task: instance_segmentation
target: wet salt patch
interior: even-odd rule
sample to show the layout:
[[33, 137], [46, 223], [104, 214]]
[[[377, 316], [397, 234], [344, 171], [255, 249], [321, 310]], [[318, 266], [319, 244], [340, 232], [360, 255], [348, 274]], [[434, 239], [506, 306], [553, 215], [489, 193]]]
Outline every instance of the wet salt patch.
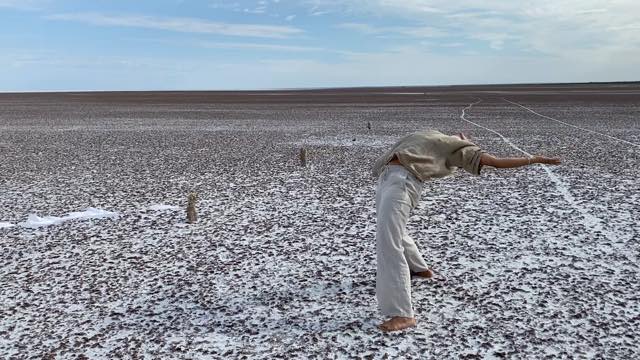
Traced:
[[72, 212], [67, 215], [62, 217], [50, 216], [40, 217], [35, 214], [30, 214], [27, 220], [18, 224], [20, 226], [26, 228], [37, 228], [47, 226], [60, 224], [68, 221], [75, 220], [97, 219], [108, 218], [118, 218], [118, 213], [90, 207], [84, 211], [78, 212]]
[[7, 222], [0, 222], [0, 229], [4, 228], [8, 228], [16, 226], [15, 225], [11, 223]]

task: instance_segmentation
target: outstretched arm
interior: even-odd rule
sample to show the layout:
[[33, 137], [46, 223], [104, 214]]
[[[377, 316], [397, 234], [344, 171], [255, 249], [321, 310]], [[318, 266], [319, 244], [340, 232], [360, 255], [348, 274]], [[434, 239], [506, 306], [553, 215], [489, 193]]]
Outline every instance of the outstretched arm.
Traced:
[[560, 164], [560, 158], [552, 158], [541, 156], [536, 156], [520, 158], [498, 158], [486, 153], [483, 153], [480, 159], [480, 165], [484, 165], [499, 168], [512, 168], [524, 166], [529, 165], [536, 163], [556, 165]]

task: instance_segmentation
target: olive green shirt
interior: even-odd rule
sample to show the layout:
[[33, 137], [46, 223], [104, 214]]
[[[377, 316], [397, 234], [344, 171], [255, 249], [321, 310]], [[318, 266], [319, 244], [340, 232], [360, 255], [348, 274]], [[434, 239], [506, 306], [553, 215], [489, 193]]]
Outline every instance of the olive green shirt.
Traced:
[[481, 170], [480, 157], [485, 152], [468, 140], [463, 140], [456, 136], [449, 136], [435, 130], [427, 130], [413, 133], [399, 140], [383, 155], [376, 160], [373, 170], [373, 176], [378, 177], [384, 167], [395, 155], [403, 166], [421, 181], [436, 178], [444, 177], [451, 174], [455, 169], [459, 167], [474, 175], [479, 175]]

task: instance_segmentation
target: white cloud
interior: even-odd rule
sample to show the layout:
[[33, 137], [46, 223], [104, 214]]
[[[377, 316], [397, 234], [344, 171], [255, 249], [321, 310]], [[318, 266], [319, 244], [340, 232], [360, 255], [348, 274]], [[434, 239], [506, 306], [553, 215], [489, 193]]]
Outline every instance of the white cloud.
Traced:
[[587, 10], [583, 10], [577, 11], [577, 14], [590, 14], [599, 13], [603, 13], [609, 11], [606, 9], [589, 9]]
[[516, 39], [518, 38], [507, 33], [498, 33], [500, 32], [493, 33], [489, 32], [487, 33], [482, 33], [472, 34], [468, 37], [475, 39], [481, 40], [489, 43], [489, 45], [492, 49], [499, 50], [503, 49], [505, 42], [510, 39]]
[[640, 30], [640, 22], [638, 23], [633, 24], [628, 24], [620, 26], [621, 25], [613, 26], [609, 27], [608, 30], [614, 31], [625, 30]]
[[457, 48], [466, 46], [465, 45], [465, 44], [461, 42], [453, 42], [449, 43], [446, 43], [440, 44], [440, 46], [452, 48]]
[[11, 8], [21, 10], [40, 10], [44, 6], [45, 0], [0, 0], [0, 8]]
[[330, 50], [320, 47], [285, 45], [275, 44], [253, 43], [229, 42], [205, 42], [196, 42], [196, 45], [207, 48], [216, 48], [237, 49], [258, 50], [277, 51], [300, 52], [307, 52], [330, 51]]
[[401, 27], [391, 28], [399, 33], [415, 37], [423, 38], [427, 37], [429, 38], [446, 36], [447, 34], [446, 32], [440, 29], [432, 27], [426, 26], [420, 27]]
[[[638, 32], [638, 14], [640, 14], [640, 0], [620, 0], [605, 2], [598, 0], [540, 0], [528, 2], [493, 0], [306, 0], [307, 4], [321, 10], [329, 10], [334, 9], [351, 14], [370, 16], [376, 18], [402, 20], [414, 26], [427, 25], [458, 37], [486, 42], [492, 48], [536, 52], [552, 56], [567, 55], [573, 52], [590, 48], [595, 53], [611, 48], [631, 47], [640, 49], [640, 32]], [[352, 26], [353, 30], [375, 34], [378, 29]]]
[[365, 34], [378, 34], [382, 32], [382, 30], [371, 25], [363, 23], [343, 23], [335, 26], [337, 28], [345, 29], [350, 30], [356, 31]]
[[213, 9], [229, 10], [234, 11], [239, 11], [241, 10], [241, 6], [240, 4], [236, 2], [231, 2], [225, 1], [223, 2], [217, 2], [209, 4], [209, 7]]
[[148, 16], [128, 15], [116, 16], [97, 13], [71, 13], [67, 14], [58, 14], [46, 16], [46, 19], [79, 22], [93, 25], [104, 26], [129, 27], [153, 29], [179, 32], [213, 34], [233, 36], [272, 38], [286, 38], [295, 35], [302, 34], [304, 31], [298, 28], [287, 26], [282, 26], [251, 24], [240, 24], [216, 22], [193, 18], [163, 18]]
[[291, 21], [295, 19], [296, 17], [296, 15], [290, 15], [286, 16], [285, 20], [287, 21]]
[[267, 11], [265, 6], [260, 6], [252, 9], [246, 8], [243, 10], [245, 13], [258, 14], [263, 14]]
[[369, 24], [361, 23], [344, 23], [334, 26], [338, 28], [356, 31], [364, 34], [373, 35], [389, 35], [393, 34], [398, 35], [404, 35], [412, 37], [423, 38], [441, 37], [447, 35], [445, 31], [437, 28], [426, 26], [406, 27], [402, 26], [384, 27], [377, 27]]
[[405, 8], [409, 9], [415, 13], [421, 14], [428, 13], [440, 13], [444, 12], [443, 8], [439, 6], [440, 4], [436, 1], [410, 0], [399, 1], [393, 0], [378, 0], [380, 7], [388, 7], [392, 8], [394, 7]]

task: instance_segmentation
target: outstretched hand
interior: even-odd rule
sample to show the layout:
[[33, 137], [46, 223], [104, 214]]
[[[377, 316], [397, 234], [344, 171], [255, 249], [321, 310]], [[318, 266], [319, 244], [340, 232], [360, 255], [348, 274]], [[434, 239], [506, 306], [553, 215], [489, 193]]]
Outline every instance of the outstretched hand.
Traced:
[[534, 156], [532, 161], [533, 163], [537, 163], [555, 165], [559, 165], [562, 161], [558, 158], [553, 158], [541, 156]]

